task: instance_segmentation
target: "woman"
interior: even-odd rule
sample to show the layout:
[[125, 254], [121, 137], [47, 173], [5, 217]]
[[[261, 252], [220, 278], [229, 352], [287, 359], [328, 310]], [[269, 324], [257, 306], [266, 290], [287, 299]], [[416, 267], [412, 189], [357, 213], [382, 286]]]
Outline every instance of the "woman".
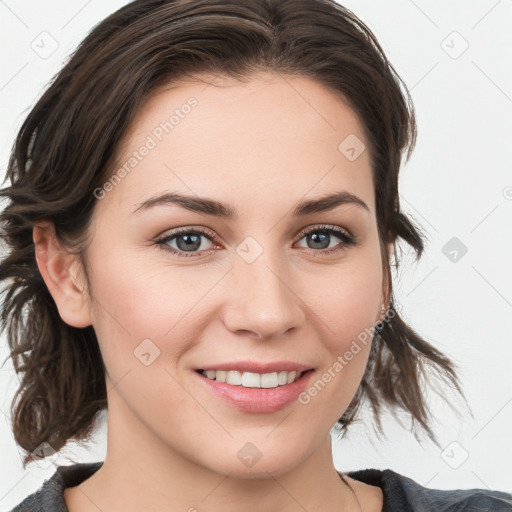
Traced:
[[340, 473], [333, 466], [329, 431], [335, 425], [345, 433], [365, 399], [371, 404], [378, 422], [383, 406], [405, 411], [435, 441], [421, 383], [426, 368], [461, 392], [453, 363], [403, 322], [394, 304], [390, 266], [399, 237], [421, 254], [424, 246], [419, 231], [400, 210], [397, 185], [402, 154], [410, 155], [416, 136], [414, 114], [408, 95], [371, 32], [349, 11], [329, 0], [139, 1], [128, 4], [93, 29], [28, 116], [19, 133], [7, 172], [12, 184], [1, 191], [10, 201], [0, 218], [10, 251], [0, 266], [2, 280], [11, 279], [1, 312], [15, 368], [24, 375], [12, 407], [15, 440], [27, 451], [24, 464], [58, 450], [70, 439], [87, 439], [97, 414], [108, 407], [107, 455], [104, 462], [60, 467], [50, 480], [13, 510], [213, 510], [320, 510], [325, 511], [460, 510], [512, 510], [511, 494], [480, 489], [451, 491], [430, 490], [391, 470]]

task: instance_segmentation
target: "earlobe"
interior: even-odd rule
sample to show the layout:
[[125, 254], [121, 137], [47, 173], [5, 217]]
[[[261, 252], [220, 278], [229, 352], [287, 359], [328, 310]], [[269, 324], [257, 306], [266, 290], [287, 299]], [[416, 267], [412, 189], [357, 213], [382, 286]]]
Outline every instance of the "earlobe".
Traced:
[[47, 287], [55, 302], [62, 320], [70, 326], [82, 328], [92, 325], [92, 321], [87, 291], [85, 287], [84, 279], [80, 277], [81, 264], [75, 255], [69, 253], [60, 246], [55, 234], [53, 223], [49, 221], [39, 221], [33, 227], [33, 238], [35, 249], [35, 256], [38, 267]]

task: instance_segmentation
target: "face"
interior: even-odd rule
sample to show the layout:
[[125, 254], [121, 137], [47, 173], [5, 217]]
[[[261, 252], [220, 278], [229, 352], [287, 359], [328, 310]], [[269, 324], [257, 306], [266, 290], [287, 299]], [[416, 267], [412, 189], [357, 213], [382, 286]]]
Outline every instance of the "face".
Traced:
[[[154, 453], [172, 454], [209, 470], [247, 477], [290, 470], [315, 452], [349, 404], [361, 381], [371, 343], [361, 343], [361, 334], [378, 323], [383, 299], [383, 277], [370, 158], [362, 126], [353, 111], [331, 92], [311, 79], [262, 74], [243, 84], [224, 77], [210, 85], [194, 80], [160, 90], [141, 108], [118, 155], [116, 171], [124, 167], [99, 192], [91, 228], [93, 236], [87, 254], [91, 298], [88, 308], [105, 363], [109, 406], [109, 436], [131, 432], [134, 444]], [[286, 362], [311, 370], [285, 392], [281, 388], [258, 390], [236, 386], [234, 399], [219, 395], [227, 385], [214, 384], [195, 370], [246, 361], [260, 363]], [[296, 215], [299, 205], [335, 194], [345, 194], [345, 201], [330, 204], [331, 208], [304, 208]], [[164, 194], [179, 194], [192, 199], [187, 208], [183, 202], [148, 201]], [[225, 208], [198, 208], [203, 197], [224, 204]], [[242, 463], [244, 454], [260, 457], [254, 466]]]

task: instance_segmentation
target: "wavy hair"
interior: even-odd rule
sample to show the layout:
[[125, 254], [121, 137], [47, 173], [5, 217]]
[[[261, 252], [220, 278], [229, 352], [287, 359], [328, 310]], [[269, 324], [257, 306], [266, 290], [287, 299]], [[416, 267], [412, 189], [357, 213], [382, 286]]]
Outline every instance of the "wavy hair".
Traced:
[[58, 241], [84, 261], [88, 229], [97, 199], [94, 193], [115, 170], [116, 157], [131, 121], [146, 99], [160, 87], [204, 73], [249, 80], [254, 72], [265, 71], [314, 79], [346, 102], [361, 119], [370, 153], [383, 269], [390, 283], [389, 311], [395, 313], [375, 331], [366, 371], [351, 403], [336, 425], [343, 433], [356, 418], [363, 403], [369, 402], [380, 433], [382, 408], [404, 411], [436, 442], [423, 384], [436, 376], [462, 394], [453, 362], [404, 322], [396, 308], [391, 282], [391, 263], [386, 244], [393, 244], [395, 265], [398, 269], [397, 242], [401, 239], [411, 246], [419, 259], [425, 247], [421, 231], [399, 208], [398, 177], [403, 158], [408, 160], [416, 141], [417, 130], [413, 104], [409, 92], [369, 28], [348, 9], [331, 0], [139, 0], [129, 3], [96, 25], [67, 60], [25, 119], [15, 139], [4, 181], [11, 181], [0, 193], [8, 201], [0, 216], [0, 230], [7, 249], [0, 263], [0, 277], [3, 299], [0, 312], [0, 328], [5, 331], [14, 368], [22, 378], [11, 405], [12, 427], [16, 442], [27, 452], [22, 464], [35, 460], [33, 450], [45, 442], [58, 452], [70, 439], [85, 440], [92, 434], [95, 416], [107, 407], [104, 366], [93, 326], [78, 329], [64, 323], [37, 267], [33, 239], [34, 222], [44, 219], [52, 221]]

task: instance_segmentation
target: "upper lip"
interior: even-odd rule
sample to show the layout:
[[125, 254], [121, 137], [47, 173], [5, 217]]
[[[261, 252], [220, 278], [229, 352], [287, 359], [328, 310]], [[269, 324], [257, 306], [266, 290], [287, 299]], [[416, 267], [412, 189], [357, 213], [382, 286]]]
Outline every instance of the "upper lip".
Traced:
[[226, 371], [231, 370], [235, 370], [241, 372], [250, 372], [263, 374], [284, 371], [292, 372], [290, 371], [303, 372], [314, 368], [310, 365], [306, 365], [290, 361], [279, 361], [264, 363], [260, 363], [253, 361], [234, 361], [232, 362], [224, 362], [200, 367], [196, 370], [222, 370]]

